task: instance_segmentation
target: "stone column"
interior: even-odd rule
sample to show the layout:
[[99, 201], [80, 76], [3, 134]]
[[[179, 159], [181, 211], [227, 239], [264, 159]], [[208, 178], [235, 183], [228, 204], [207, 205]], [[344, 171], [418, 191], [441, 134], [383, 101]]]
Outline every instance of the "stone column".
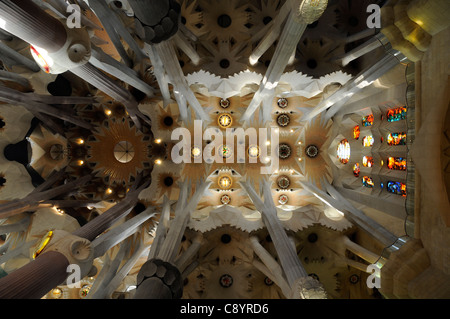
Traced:
[[45, 48], [50, 53], [55, 52], [62, 48], [66, 41], [67, 36], [65, 27], [61, 22], [49, 15], [31, 0], [4, 0], [0, 2], [0, 19], [5, 22], [0, 24], [1, 28], [25, 41], [41, 48]]
[[[136, 183], [122, 202], [114, 206], [107, 211], [71, 234], [59, 230], [55, 231], [48, 245], [36, 259], [23, 267], [0, 279], [0, 298], [40, 298], [48, 292], [49, 290], [62, 283], [68, 277], [67, 268], [68, 264], [78, 264], [81, 268], [81, 278], [87, 275], [91, 269], [94, 256], [94, 251], [90, 242], [107, 229], [115, 222], [129, 213], [137, 201], [139, 193], [150, 183], [148, 181], [139, 187], [136, 184], [140, 182], [140, 178], [137, 178]], [[37, 282], [40, 288], [34, 288]], [[7, 287], [12, 290], [10, 292], [4, 287]], [[18, 288], [12, 289], [15, 284]], [[15, 291], [20, 288], [19, 292]], [[42, 277], [45, 281], [41, 280]]]
[[371, 52], [380, 47], [382, 47], [382, 43], [378, 40], [376, 36], [375, 36], [359, 46], [348, 52], [342, 56], [341, 56], [335, 59], [337, 60], [341, 60], [342, 65], [344, 66], [348, 65], [351, 61], [355, 60], [360, 57], [366, 54]]
[[185, 78], [184, 74], [178, 61], [178, 58], [174, 49], [174, 44], [170, 41], [164, 41], [164, 42], [153, 45], [154, 50], [153, 53], [158, 56], [161, 61], [168, 76], [174, 87], [174, 91], [179, 92], [187, 101], [194, 111], [198, 119], [205, 121], [210, 121], [210, 116], [207, 114], [190, 88]]
[[4, 43], [0, 42], [0, 53], [5, 61], [3, 62], [6, 62], [10, 60], [14, 61], [19, 64], [24, 66], [30, 70], [34, 72], [38, 72], [41, 70], [40, 68], [35, 61], [24, 56], [8, 46]]
[[[210, 185], [212, 181], [204, 181], [198, 185], [194, 194], [188, 204], [187, 199], [190, 188], [189, 181], [184, 181], [180, 188], [180, 195], [175, 210], [175, 218], [171, 222], [167, 235], [165, 229], [164, 220], [160, 222], [164, 229], [159, 233], [157, 229], [157, 236], [165, 236], [162, 242], [156, 243], [161, 247], [158, 249], [151, 249], [149, 256], [156, 256], [147, 261], [141, 268], [138, 274], [137, 281], [137, 290], [134, 299], [177, 299], [182, 297], [182, 275], [180, 270], [177, 266], [189, 265], [188, 261], [196, 252], [200, 247], [201, 241], [196, 239], [192, 245], [185, 254], [181, 255], [177, 264], [176, 259], [180, 246], [182, 237], [185, 231], [191, 213], [197, 206], [198, 202]], [[170, 208], [166, 199], [163, 210], [164, 215], [168, 214]], [[155, 242], [159, 239], [161, 242], [161, 238], [156, 238]]]
[[155, 215], [153, 207], [149, 207], [144, 211], [120, 225], [116, 227], [104, 235], [97, 238], [93, 240], [92, 244], [94, 251], [94, 257], [98, 257], [102, 256], [111, 248], [117, 244], [121, 242], [136, 232], [139, 228], [139, 226]]
[[309, 276], [301, 263], [295, 250], [280, 221], [277, 216], [277, 212], [273, 200], [269, 184], [266, 180], [262, 184], [264, 202], [259, 197], [251, 184], [248, 182], [240, 182], [241, 186], [245, 189], [258, 211], [261, 212], [264, 223], [268, 230], [275, 248], [288, 283], [291, 288], [292, 293], [291, 298], [326, 298], [326, 294], [320, 282]]
[[279, 36], [281, 32], [281, 26], [286, 19], [289, 13], [290, 4], [288, 0], [282, 7], [276, 17], [270, 23], [266, 28], [267, 29], [264, 36], [260, 41], [256, 48], [253, 51], [249, 58], [250, 65], [255, 65], [259, 59], [270, 47]]
[[83, 177], [54, 188], [46, 190], [39, 192], [33, 192], [24, 198], [0, 205], [0, 219], [6, 218], [23, 212], [28, 210], [32, 210], [38, 208], [41, 204], [44, 201], [69, 192], [72, 191], [78, 187], [80, 187], [92, 179], [92, 175], [88, 175]]
[[394, 201], [379, 197], [379, 195], [370, 195], [364, 194], [354, 190], [341, 187], [335, 187], [338, 192], [347, 199], [355, 201], [370, 207], [374, 208], [387, 214], [397, 218], [402, 219], [406, 218], [406, 209], [403, 201]]
[[288, 298], [291, 294], [291, 289], [289, 285], [283, 275], [283, 270], [273, 257], [267, 251], [259, 242], [258, 238], [254, 235], [250, 240], [251, 245], [255, 253], [264, 264], [260, 264], [256, 259], [252, 264], [261, 271], [274, 282], [279, 286], [286, 298]]
[[134, 207], [138, 200], [139, 193], [149, 185], [150, 181], [145, 182], [142, 186], [137, 187], [137, 183], [141, 180], [138, 178], [135, 183], [135, 188], [130, 190], [125, 198], [119, 203], [118, 203], [102, 214], [80, 228], [73, 232], [73, 236], [74, 235], [93, 241], [96, 237], [105, 231], [118, 220], [126, 216]]
[[142, 126], [138, 118], [139, 115], [143, 120], [148, 121], [140, 112], [138, 109], [138, 103], [131, 93], [123, 87], [118, 84], [105, 74], [89, 62], [81, 66], [71, 69], [70, 71], [82, 79], [86, 81], [117, 101], [123, 104], [132, 120], [139, 130]]
[[309, 182], [304, 181], [300, 183], [304, 189], [309, 191], [329, 206], [333, 207], [344, 214], [345, 217], [379, 241], [386, 247], [390, 246], [396, 242], [398, 237], [388, 231], [382, 226], [367, 216], [361, 211], [357, 209], [349, 202], [331, 185], [327, 183], [326, 185], [327, 193]]
[[26, 265], [12, 272], [6, 276], [0, 279], [0, 299], [39, 299], [53, 288], [63, 283], [69, 274], [65, 271], [69, 265], [69, 260], [61, 253], [52, 251], [44, 253]]
[[398, 51], [390, 49], [388, 49], [384, 57], [363, 71], [348, 82], [341, 88], [326, 99], [322, 101], [307, 114], [301, 118], [301, 121], [307, 121], [312, 119], [326, 110], [326, 119], [330, 119], [335, 114], [342, 109], [351, 98], [362, 89], [372, 84], [376, 80], [399, 64], [406, 61], [405, 56]]
[[[7, 103], [12, 104], [18, 104], [23, 106], [37, 117], [42, 113], [69, 122], [85, 129], [91, 130], [95, 127], [93, 125], [78, 118], [71, 113], [64, 110], [48, 104], [39, 101], [33, 100], [33, 96], [4, 86], [0, 86], [0, 100]], [[47, 98], [46, 101], [52, 102], [51, 98]], [[59, 101], [56, 98], [55, 101]]]
[[[326, 0], [313, 3], [309, 0], [297, 1], [291, 0], [291, 12], [288, 17], [275, 51], [265, 75], [260, 85], [259, 89], [255, 94], [253, 98], [242, 117], [240, 121], [245, 122], [249, 121], [253, 114], [260, 105], [263, 100], [269, 99], [273, 99], [275, 88], [291, 58], [292, 54], [295, 50], [308, 24], [312, 23], [320, 17], [327, 7], [327, 2]], [[270, 119], [270, 110], [266, 108], [263, 109], [264, 123]]]

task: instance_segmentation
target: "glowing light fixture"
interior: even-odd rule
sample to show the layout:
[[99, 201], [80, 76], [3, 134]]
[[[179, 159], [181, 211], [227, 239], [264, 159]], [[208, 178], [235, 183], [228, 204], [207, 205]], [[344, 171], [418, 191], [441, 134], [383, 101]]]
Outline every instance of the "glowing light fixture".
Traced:
[[231, 177], [227, 176], [222, 176], [219, 180], [218, 185], [219, 183], [219, 187], [223, 190], [227, 190], [230, 189], [232, 185], [232, 181]]
[[202, 152], [201, 148], [197, 146], [193, 146], [191, 150], [191, 155], [193, 158], [197, 158], [201, 156]]

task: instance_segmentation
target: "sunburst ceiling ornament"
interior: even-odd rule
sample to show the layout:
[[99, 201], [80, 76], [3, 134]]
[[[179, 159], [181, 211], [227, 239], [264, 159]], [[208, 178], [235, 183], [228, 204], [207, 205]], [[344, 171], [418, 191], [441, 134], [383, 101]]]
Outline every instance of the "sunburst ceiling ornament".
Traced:
[[222, 190], [226, 190], [230, 189], [232, 185], [232, 181], [231, 177], [227, 176], [222, 176], [219, 180], [218, 182], [219, 186]]
[[134, 151], [134, 147], [130, 142], [126, 141], [119, 141], [114, 148], [114, 156], [118, 161], [122, 163], [126, 163], [130, 162], [133, 158], [135, 153]]
[[88, 163], [95, 164], [94, 171], [104, 177], [109, 177], [110, 183], [128, 183], [131, 177], [135, 177], [138, 172], [150, 166], [150, 159], [149, 148], [150, 144], [148, 137], [139, 131], [127, 120], [119, 120], [111, 119], [106, 121], [99, 129], [99, 133], [92, 136], [86, 143], [88, 147]]
[[218, 125], [222, 128], [227, 128], [231, 127], [231, 126], [233, 122], [232, 116], [228, 113], [222, 113], [224, 114], [220, 114], [218, 118]]

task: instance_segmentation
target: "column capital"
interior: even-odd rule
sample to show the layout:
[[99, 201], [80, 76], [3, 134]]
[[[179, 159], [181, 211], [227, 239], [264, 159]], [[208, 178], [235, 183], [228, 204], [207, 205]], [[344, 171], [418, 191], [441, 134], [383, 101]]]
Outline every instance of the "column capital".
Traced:
[[47, 246], [41, 251], [44, 253], [52, 251], [60, 253], [65, 256], [70, 264], [75, 264], [79, 266], [81, 271], [80, 274], [80, 279], [81, 279], [88, 275], [92, 268], [94, 257], [94, 251], [89, 240], [80, 237], [63, 230], [56, 230], [52, 231], [50, 240]]
[[293, 9], [295, 13], [294, 15], [295, 19], [298, 23], [311, 24], [319, 19], [326, 9], [328, 4], [328, 0], [304, 0], [300, 1], [292, 1]]
[[291, 299], [326, 299], [327, 295], [325, 290], [320, 282], [313, 278], [309, 276], [305, 277], [299, 277], [296, 281], [292, 286], [292, 292]]
[[[142, 266], [137, 276], [137, 289], [135, 299], [179, 299], [182, 297], [183, 287], [183, 282], [181, 274], [177, 267], [171, 263], [158, 259], [150, 259]], [[153, 289], [164, 287], [164, 286], [168, 289]], [[170, 291], [170, 295], [167, 293], [163, 293]]]

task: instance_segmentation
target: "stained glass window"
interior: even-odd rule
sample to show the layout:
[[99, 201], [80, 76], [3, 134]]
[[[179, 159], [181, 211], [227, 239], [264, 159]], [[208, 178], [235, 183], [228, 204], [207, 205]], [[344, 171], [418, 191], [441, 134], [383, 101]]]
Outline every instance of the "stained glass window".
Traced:
[[369, 114], [371, 115], [366, 115], [368, 116], [363, 117], [362, 121], [362, 125], [365, 127], [372, 126], [374, 121], [374, 117], [373, 114]]
[[339, 144], [337, 150], [337, 156], [341, 163], [346, 164], [349, 162], [350, 156], [350, 145], [347, 139], [343, 139]]
[[387, 118], [388, 122], [393, 122], [402, 120], [406, 119], [406, 114], [407, 110], [406, 107], [402, 106], [403, 107], [400, 107], [388, 110], [386, 116], [387, 114]]
[[387, 140], [388, 145], [392, 146], [401, 145], [406, 145], [406, 133], [404, 132], [399, 132], [395, 133], [392, 133], [388, 135]]
[[374, 139], [373, 136], [365, 136], [363, 139], [363, 146], [366, 147], [372, 147], [374, 143]]
[[359, 125], [358, 125], [354, 127], [353, 130], [353, 135], [354, 139], [358, 140], [360, 136], [360, 129]]
[[353, 168], [353, 173], [355, 177], [359, 177], [360, 171], [360, 167], [359, 163], [356, 163]]
[[374, 163], [373, 157], [368, 156], [364, 156], [363, 159], [363, 165], [366, 167], [371, 167], [375, 164]]
[[363, 186], [367, 187], [368, 188], [373, 188], [374, 186], [374, 184], [373, 179], [367, 176], [364, 176], [362, 179]]
[[387, 165], [389, 169], [394, 170], [406, 170], [406, 162], [407, 162], [405, 158], [397, 157], [389, 157], [388, 159], [388, 163]]
[[394, 194], [399, 195], [406, 197], [406, 184], [399, 182], [392, 181], [388, 181], [387, 184], [387, 191]]

